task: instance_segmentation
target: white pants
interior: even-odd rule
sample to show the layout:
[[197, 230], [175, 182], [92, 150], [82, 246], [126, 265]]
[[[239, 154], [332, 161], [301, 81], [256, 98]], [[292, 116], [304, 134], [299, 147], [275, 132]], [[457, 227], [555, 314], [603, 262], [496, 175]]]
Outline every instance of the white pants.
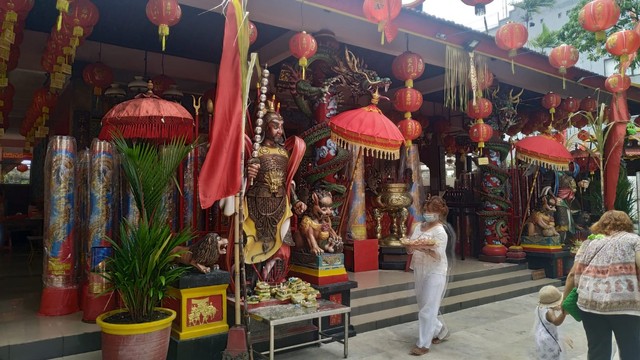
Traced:
[[430, 348], [431, 342], [441, 330], [443, 326], [442, 322], [438, 318], [438, 313], [446, 283], [446, 276], [439, 274], [424, 274], [419, 268], [414, 270], [416, 298], [419, 310], [418, 316], [419, 336], [417, 346], [423, 348]]

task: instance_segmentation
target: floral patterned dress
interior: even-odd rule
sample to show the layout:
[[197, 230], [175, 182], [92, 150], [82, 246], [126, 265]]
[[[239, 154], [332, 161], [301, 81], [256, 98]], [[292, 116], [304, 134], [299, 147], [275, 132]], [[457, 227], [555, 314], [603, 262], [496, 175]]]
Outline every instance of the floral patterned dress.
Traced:
[[535, 326], [534, 330], [535, 334], [536, 354], [538, 360], [553, 360], [562, 359], [562, 350], [560, 346], [560, 339], [559, 339], [557, 326], [551, 323], [546, 318], [546, 314], [549, 308], [537, 306], [536, 308], [535, 321]]

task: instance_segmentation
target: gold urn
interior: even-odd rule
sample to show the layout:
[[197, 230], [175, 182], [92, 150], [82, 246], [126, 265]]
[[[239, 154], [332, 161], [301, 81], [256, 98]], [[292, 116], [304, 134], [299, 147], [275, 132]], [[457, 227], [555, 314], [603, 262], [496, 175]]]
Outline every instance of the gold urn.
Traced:
[[[403, 246], [398, 239], [406, 237], [406, 221], [408, 217], [408, 208], [412, 203], [413, 199], [410, 193], [408, 184], [402, 183], [388, 183], [381, 186], [379, 195], [375, 198], [376, 208], [374, 211], [374, 216], [376, 220], [376, 234], [381, 246]], [[387, 213], [392, 220], [390, 232], [387, 236], [382, 237], [381, 230], [381, 220], [383, 213]]]

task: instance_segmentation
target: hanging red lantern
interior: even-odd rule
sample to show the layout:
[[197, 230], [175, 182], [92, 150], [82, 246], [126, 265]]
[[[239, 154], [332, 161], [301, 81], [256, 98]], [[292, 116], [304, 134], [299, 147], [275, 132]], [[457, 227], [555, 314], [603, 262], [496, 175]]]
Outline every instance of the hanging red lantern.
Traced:
[[398, 79], [405, 82], [405, 87], [413, 87], [413, 81], [421, 76], [424, 72], [425, 67], [422, 57], [418, 54], [406, 50], [405, 52], [397, 56], [392, 63], [392, 71], [394, 76]]
[[605, 40], [605, 30], [613, 26], [617, 23], [620, 16], [620, 8], [615, 0], [595, 0], [586, 4], [580, 11], [578, 15], [578, 20], [580, 24], [585, 30], [596, 33], [596, 40]]
[[298, 63], [302, 70], [302, 78], [305, 79], [305, 72], [308, 65], [308, 59], [314, 56], [317, 50], [317, 43], [314, 37], [304, 31], [302, 31], [294, 35], [289, 41], [289, 49], [293, 56], [299, 59]]
[[549, 112], [544, 111], [540, 110], [538, 111], [534, 111], [530, 117], [529, 121], [526, 125], [531, 124], [529, 127], [534, 131], [542, 131], [547, 129], [551, 124], [552, 119]]
[[249, 21], [249, 44], [252, 45], [257, 39], [258, 35], [258, 31], [256, 26], [253, 22]]
[[29, 167], [25, 164], [20, 164], [16, 166], [17, 171], [22, 172], [22, 173], [27, 171], [28, 169], [29, 171]]
[[569, 115], [576, 112], [580, 109], [580, 104], [581, 104], [580, 100], [570, 96], [562, 100], [560, 107], [563, 110], [569, 113]]
[[556, 109], [556, 111], [552, 125], [556, 130], [561, 131], [565, 129], [569, 126], [569, 112], [568, 112], [561, 107], [560, 107]]
[[482, 119], [486, 118], [491, 115], [493, 109], [491, 101], [485, 98], [477, 98], [474, 105], [473, 99], [469, 101], [467, 107], [467, 114], [470, 118], [475, 119]]
[[405, 118], [411, 117], [411, 112], [419, 110], [422, 105], [423, 101], [423, 97], [421, 93], [417, 90], [412, 88], [401, 88], [396, 91], [394, 95], [393, 104], [396, 110], [400, 111], [405, 113]]
[[12, 44], [15, 42], [15, 26], [19, 19], [20, 18], [25, 18], [34, 5], [34, 0], [2, 0], [0, 3], [0, 12], [4, 15], [2, 19], [2, 30], [8, 29], [8, 33], [4, 34], [5, 39], [10, 40], [9, 43]]
[[513, 57], [517, 55], [517, 49], [519, 49], [525, 45], [528, 39], [528, 32], [526, 27], [522, 24], [514, 22], [508, 22], [501, 26], [496, 33], [495, 37], [496, 45], [501, 49], [509, 51], [509, 57]]
[[153, 86], [153, 93], [156, 95], [161, 97], [165, 91], [169, 89], [171, 85], [175, 85], [176, 84], [175, 80], [170, 77], [162, 74], [156, 76], [151, 79]]
[[623, 30], [611, 34], [607, 39], [605, 47], [610, 54], [620, 57], [620, 62], [622, 63], [628, 61], [629, 55], [634, 54], [640, 47], [640, 36], [635, 32], [631, 30]]
[[472, 142], [478, 142], [478, 148], [481, 149], [483, 148], [486, 141], [490, 140], [493, 135], [493, 129], [489, 124], [484, 123], [482, 119], [480, 119], [469, 129], [469, 136]]
[[470, 6], [474, 6], [475, 10], [475, 15], [480, 16], [485, 15], [486, 13], [486, 9], [485, 5], [486, 5], [492, 2], [494, 0], [462, 0], [463, 3]]
[[396, 18], [399, 15], [402, 8], [402, 0], [365, 0], [363, 4], [363, 12], [367, 20], [378, 24], [378, 32], [381, 32], [381, 44], [384, 44], [385, 35], [388, 42], [392, 42], [397, 34], [397, 27], [392, 24], [392, 20]]
[[619, 73], [614, 74], [609, 76], [605, 81], [605, 88], [609, 91], [613, 93], [617, 93], [625, 91], [631, 86], [631, 80], [629, 76], [623, 75]]
[[549, 112], [551, 115], [551, 119], [553, 122], [553, 118], [556, 111], [556, 109], [560, 104], [562, 99], [561, 99], [560, 95], [556, 94], [552, 92], [548, 92], [542, 99], [542, 106], [549, 110]]
[[83, 80], [89, 85], [93, 86], [93, 93], [97, 96], [102, 94], [102, 90], [112, 84], [114, 77], [113, 72], [110, 67], [101, 62], [98, 62], [87, 65], [83, 70]]
[[549, 61], [552, 66], [558, 69], [560, 74], [562, 74], [563, 78], [563, 89], [565, 88], [565, 84], [564, 77], [568, 69], [576, 64], [579, 58], [579, 54], [578, 50], [574, 47], [570, 45], [563, 44], [552, 49], [549, 55]]
[[[99, 19], [99, 9], [89, 0], [72, 0], [70, 4], [68, 13], [63, 13], [63, 23], [68, 25], [72, 29], [72, 33], [75, 38], [86, 38], [88, 35], [86, 30], [96, 25]], [[76, 46], [79, 44], [71, 44]]]
[[419, 137], [422, 133], [422, 128], [421, 123], [417, 121], [410, 118], [406, 118], [398, 123], [398, 127], [405, 139], [405, 143], [408, 148], [412, 145], [412, 141]]
[[169, 34], [170, 27], [175, 25], [181, 20], [181, 9], [177, 0], [149, 0], [146, 6], [146, 14], [148, 18], [154, 25], [158, 26], [158, 33], [161, 39], [162, 47], [162, 51], [164, 51], [166, 46], [166, 38]]
[[585, 127], [588, 123], [588, 118], [582, 114], [581, 113], [577, 113], [571, 118], [571, 122], [573, 126], [579, 129]]
[[597, 100], [589, 96], [583, 98], [580, 103], [580, 110], [586, 111], [588, 112], [592, 112], [596, 111], [598, 106], [597, 101]]

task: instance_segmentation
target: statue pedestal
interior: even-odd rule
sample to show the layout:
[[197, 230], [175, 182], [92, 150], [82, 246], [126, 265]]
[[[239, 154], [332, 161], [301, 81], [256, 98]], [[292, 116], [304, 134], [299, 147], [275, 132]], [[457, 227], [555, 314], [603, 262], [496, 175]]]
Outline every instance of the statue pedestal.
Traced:
[[356, 240], [344, 244], [345, 266], [350, 272], [360, 272], [378, 270], [378, 254], [379, 244], [378, 239], [367, 239], [363, 240]]
[[380, 246], [379, 265], [380, 269], [395, 270], [405, 270], [407, 262], [409, 257], [404, 247], [390, 247]]
[[546, 236], [536, 235], [534, 236], [522, 236], [521, 245], [524, 250], [528, 252], [555, 252], [562, 251], [563, 247], [563, 243], [562, 243], [559, 235], [553, 236]]
[[295, 276], [314, 285], [325, 285], [347, 281], [349, 280], [344, 265], [344, 254], [340, 253], [324, 253], [319, 255], [297, 252], [292, 253], [292, 265], [289, 271], [289, 276]]
[[182, 276], [176, 284], [168, 289], [168, 293], [174, 298], [168, 298], [163, 301], [163, 306], [177, 311], [177, 316], [172, 325], [172, 333], [168, 355], [168, 359], [189, 359], [196, 358], [200, 355], [210, 356], [221, 352], [226, 346], [227, 333], [229, 328], [227, 322], [227, 305], [226, 290], [230, 281], [229, 272], [217, 270], [207, 274], [196, 273], [195, 270]]
[[573, 264], [574, 257], [567, 251], [556, 251], [554, 252], [527, 252], [528, 268], [531, 269], [544, 269], [546, 277], [551, 278], [565, 278]]

